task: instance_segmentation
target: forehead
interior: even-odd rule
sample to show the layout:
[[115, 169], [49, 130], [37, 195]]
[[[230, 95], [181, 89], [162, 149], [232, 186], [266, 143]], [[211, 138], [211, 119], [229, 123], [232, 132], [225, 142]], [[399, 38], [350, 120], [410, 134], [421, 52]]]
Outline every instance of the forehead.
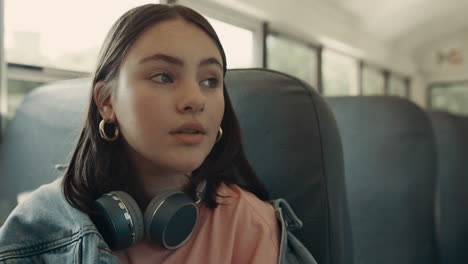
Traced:
[[205, 59], [209, 57], [217, 58], [221, 63], [221, 55], [217, 46], [207, 33], [197, 26], [182, 19], [173, 19], [156, 24], [148, 28], [145, 32], [140, 35], [127, 52], [127, 59], [133, 61], [137, 61], [148, 56], [158, 53], [166, 54], [179, 57], [186, 60], [195, 59]]

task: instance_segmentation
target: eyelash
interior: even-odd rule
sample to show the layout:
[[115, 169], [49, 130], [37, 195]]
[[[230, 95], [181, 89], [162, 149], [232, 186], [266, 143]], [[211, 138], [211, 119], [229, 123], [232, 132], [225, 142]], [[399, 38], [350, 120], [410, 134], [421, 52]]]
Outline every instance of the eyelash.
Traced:
[[217, 78], [209, 78], [203, 81], [202, 82], [202, 83], [206, 81], [210, 81], [214, 82], [214, 84], [208, 85], [207, 86], [211, 88], [215, 88], [217, 87], [219, 82]]
[[[159, 73], [151, 76], [151, 80], [152, 80], [158, 83], [172, 83], [173, 81], [173, 77], [170, 75], [172, 74], [164, 73]], [[215, 88], [218, 86], [219, 82], [217, 78], [210, 78], [203, 80], [201, 83], [208, 81], [211, 81], [212, 84], [204, 85], [210, 88]], [[169, 79], [165, 81], [155, 80], [156, 77], [165, 77]]]
[[[171, 75], [167, 73], [159, 73], [151, 76], [151, 80], [152, 80], [158, 83], [169, 83], [173, 82], [173, 79]], [[162, 76], [160, 77], [165, 76], [170, 80], [168, 81], [163, 81], [155, 80], [156, 77], [159, 77]]]

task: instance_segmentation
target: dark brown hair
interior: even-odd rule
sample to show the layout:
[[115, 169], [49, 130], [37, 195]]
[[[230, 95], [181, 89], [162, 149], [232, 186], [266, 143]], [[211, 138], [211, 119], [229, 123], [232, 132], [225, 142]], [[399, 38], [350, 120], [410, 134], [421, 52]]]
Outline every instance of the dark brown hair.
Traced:
[[[93, 95], [97, 83], [103, 81], [111, 83], [118, 77], [119, 70], [127, 51], [139, 36], [150, 27], [161, 22], [178, 18], [183, 19], [201, 28], [216, 44], [222, 57], [224, 75], [226, 71], [226, 59], [224, 51], [217, 35], [212, 27], [204, 17], [190, 8], [176, 5], [147, 4], [130, 10], [120, 17], [112, 27], [105, 40], [100, 53], [96, 70], [93, 77], [88, 114], [63, 180], [63, 193], [70, 204], [79, 209], [88, 213], [93, 213], [92, 206], [93, 201], [105, 193], [115, 190], [121, 190], [130, 193], [143, 207], [144, 202], [139, 195], [137, 184], [131, 175], [133, 170], [125, 151], [124, 144], [121, 138], [113, 142], [106, 141], [99, 136], [98, 127], [101, 117]], [[216, 208], [216, 190], [221, 183], [234, 183], [253, 193], [262, 200], [268, 200], [268, 193], [254, 173], [245, 156], [241, 141], [239, 124], [232, 107], [225, 85], [224, 92], [225, 110], [221, 126], [224, 132], [223, 137], [213, 148], [201, 166], [193, 172], [186, 190], [193, 197], [195, 187], [203, 180], [207, 180], [205, 203], [211, 208]], [[111, 95], [113, 84], [100, 87], [103, 100]]]

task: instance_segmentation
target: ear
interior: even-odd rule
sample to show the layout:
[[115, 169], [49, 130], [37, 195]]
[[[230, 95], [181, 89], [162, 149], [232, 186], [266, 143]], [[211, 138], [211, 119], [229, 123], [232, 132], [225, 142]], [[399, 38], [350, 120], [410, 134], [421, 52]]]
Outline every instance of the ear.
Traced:
[[105, 81], [100, 81], [95, 84], [93, 92], [93, 97], [102, 118], [107, 121], [112, 122], [116, 122], [116, 118], [112, 102], [112, 96], [111, 87], [109, 87], [109, 83]]

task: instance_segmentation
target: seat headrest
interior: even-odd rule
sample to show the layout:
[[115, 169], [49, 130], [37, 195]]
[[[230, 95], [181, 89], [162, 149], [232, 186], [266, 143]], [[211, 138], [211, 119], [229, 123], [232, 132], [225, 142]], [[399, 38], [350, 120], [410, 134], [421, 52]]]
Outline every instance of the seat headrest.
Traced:
[[357, 97], [340, 97], [327, 99], [334, 113], [342, 136], [345, 165], [345, 173], [354, 250], [354, 262], [361, 264], [383, 264], [398, 263], [402, 264], [419, 263], [436, 263], [434, 217], [436, 154], [433, 134], [428, 116], [423, 110], [409, 101], [395, 97], [373, 96], [359, 96]]
[[295, 233], [316, 258], [319, 263], [351, 263], [351, 241], [345, 195], [341, 141], [335, 120], [328, 106], [320, 95], [308, 85], [291, 76], [263, 69], [244, 69], [230, 71], [226, 78], [226, 85], [241, 126], [246, 154], [254, 169], [270, 191], [272, 198], [285, 197], [304, 224], [303, 228]]
[[437, 222], [439, 254], [440, 263], [444, 264], [449, 263], [468, 263], [468, 221], [468, 118], [459, 116], [445, 112], [429, 112], [435, 135], [437, 146], [438, 167], [437, 171], [438, 199]]
[[73, 80], [61, 81], [43, 86], [34, 90], [26, 96], [6, 129], [0, 145], [0, 199], [1, 203], [0, 210], [0, 223], [2, 223], [17, 203], [17, 197], [19, 193], [33, 190], [43, 184], [51, 182], [61, 174], [54, 166], [58, 164], [66, 164], [70, 157], [72, 148], [77, 140], [85, 115], [91, 84], [91, 79], [77, 79]]

